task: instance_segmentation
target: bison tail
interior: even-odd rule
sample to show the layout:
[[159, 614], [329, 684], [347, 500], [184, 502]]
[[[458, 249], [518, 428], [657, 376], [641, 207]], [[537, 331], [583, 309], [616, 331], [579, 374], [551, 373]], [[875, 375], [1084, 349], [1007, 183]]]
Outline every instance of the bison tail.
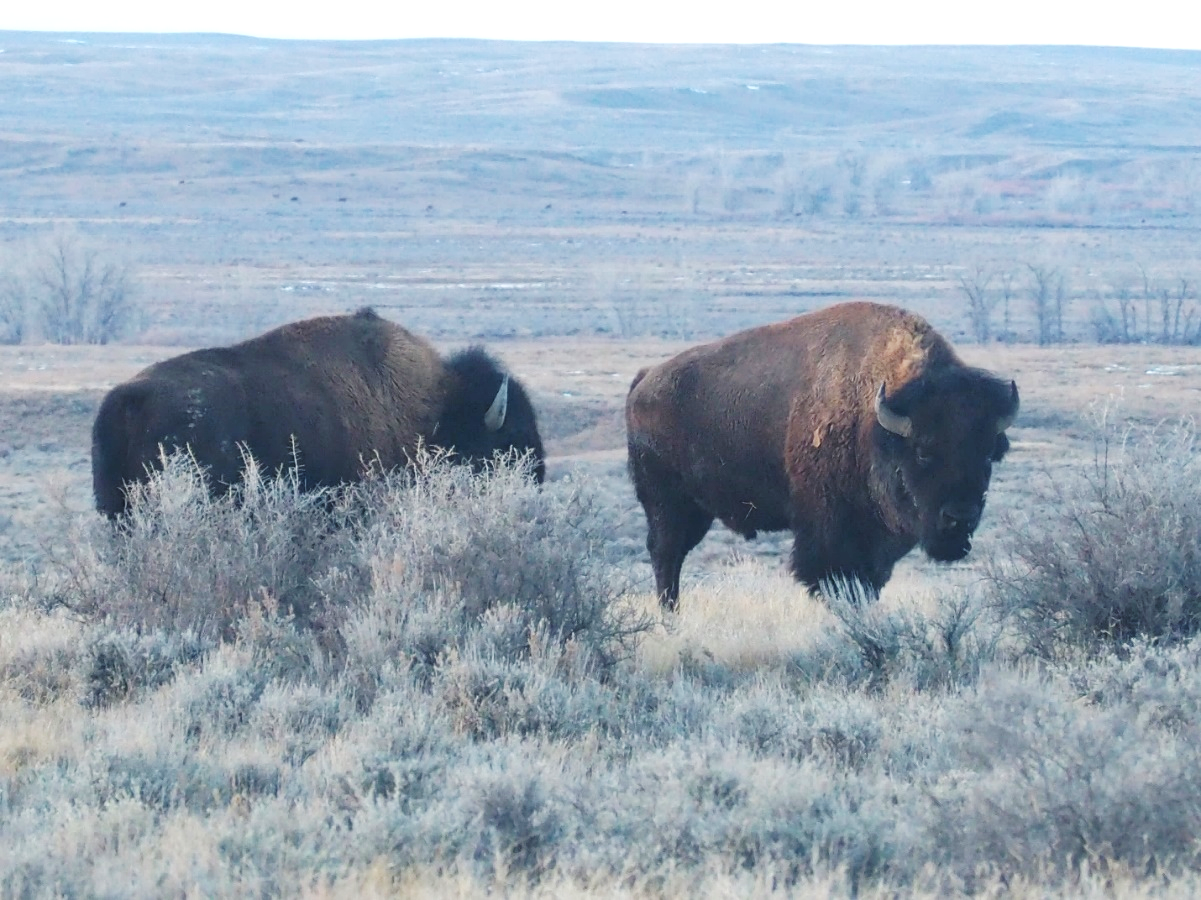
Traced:
[[629, 390], [632, 392], [636, 386], [640, 383], [649, 371], [649, 367], [644, 367], [638, 371], [630, 385]]
[[148, 386], [134, 383], [119, 385], [105, 397], [93, 425], [92, 434], [92, 468], [94, 496], [97, 510], [111, 519], [125, 514], [127, 506], [125, 483], [145, 478], [142, 459], [135, 458], [133, 436], [143, 431], [142, 417], [150, 391]]

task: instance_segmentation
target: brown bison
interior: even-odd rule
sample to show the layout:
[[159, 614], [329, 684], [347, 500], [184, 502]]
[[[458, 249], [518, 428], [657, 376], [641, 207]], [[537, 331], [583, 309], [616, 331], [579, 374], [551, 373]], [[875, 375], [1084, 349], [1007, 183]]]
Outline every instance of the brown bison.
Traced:
[[113, 518], [126, 512], [125, 484], [144, 480], [160, 460], [160, 451], [187, 448], [207, 471], [213, 492], [222, 492], [241, 478], [247, 452], [268, 472], [297, 464], [305, 488], [333, 485], [361, 478], [365, 464], [376, 460], [386, 468], [404, 465], [419, 441], [454, 450], [457, 457], [477, 466], [498, 451], [531, 452], [536, 480], [544, 479], [544, 454], [532, 406], [523, 388], [478, 346], [443, 359], [429, 343], [366, 308], [352, 315], [323, 317], [288, 324], [233, 346], [198, 350], [153, 365], [114, 389], [104, 398], [93, 426], [92, 467], [97, 510]]
[[815, 591], [852, 579], [874, 596], [889, 579], [896, 562], [918, 544], [935, 561], [955, 561], [966, 556], [982, 512], [993, 466], [1009, 449], [1006, 431], [1019, 409], [1017, 384], [963, 364], [947, 341], [922, 318], [895, 307], [859, 302], [840, 305], [692, 348], [635, 376], [626, 404], [630, 473], [648, 522], [648, 547], [662, 604], [677, 607], [682, 563], [716, 519], [748, 539], [763, 531], [791, 529], [794, 536], [791, 567], [796, 578]]

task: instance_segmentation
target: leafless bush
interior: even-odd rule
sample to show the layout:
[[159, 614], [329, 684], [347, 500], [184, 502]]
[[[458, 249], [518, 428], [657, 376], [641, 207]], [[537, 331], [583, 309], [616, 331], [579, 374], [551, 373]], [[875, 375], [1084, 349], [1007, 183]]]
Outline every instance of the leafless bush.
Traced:
[[994, 274], [982, 265], [975, 265], [971, 272], [960, 276], [960, 285], [968, 301], [968, 317], [970, 326], [977, 342], [983, 344], [989, 342], [992, 337], [992, 313], [1002, 296], [989, 293], [989, 288]]
[[1137, 278], [1128, 273], [1118, 274], [1109, 290], [1099, 293], [1091, 317], [1095, 338], [1101, 343], [1155, 342], [1164, 344], [1191, 345], [1201, 343], [1201, 303], [1197, 296], [1195, 278], [1185, 273], [1169, 277], [1156, 275], [1140, 265]]
[[1195, 633], [1201, 626], [1201, 460], [1195, 428], [1187, 424], [1165, 425], [1145, 434], [1116, 433], [1107, 428], [1098, 435], [1093, 465], [1082, 472], [1048, 479], [1035, 506], [1037, 514], [1011, 514], [1007, 526], [1009, 554], [990, 563], [989, 580], [998, 607], [1014, 617], [1035, 652], [1052, 657], [1064, 648], [1121, 644], [1141, 635], [1169, 639]]
[[63, 231], [55, 234], [41, 251], [36, 253], [27, 277], [31, 309], [38, 321], [44, 337], [51, 342], [63, 344], [106, 344], [125, 335], [132, 326], [137, 311], [134, 302], [134, 275], [129, 266], [108, 258], [97, 249], [88, 245], [72, 232]]
[[504, 660], [522, 660], [549, 653], [564, 664], [605, 671], [630, 650], [632, 640], [650, 625], [644, 618], [624, 611], [617, 601], [624, 587], [602, 550], [609, 529], [593, 494], [569, 482], [553, 482], [540, 488], [530, 483], [525, 472], [528, 460], [500, 460], [484, 478], [441, 457], [420, 454], [410, 480], [393, 477], [366, 481], [359, 489], [362, 506], [372, 513], [358, 540], [372, 573], [373, 600], [345, 630], [354, 652], [364, 663], [363, 678], [373, 682], [372, 667], [400, 659], [427, 675], [454, 653]]
[[0, 273], [0, 344], [20, 344], [27, 338], [30, 324], [29, 298], [22, 282], [11, 269]]
[[1028, 291], [1036, 326], [1036, 339], [1040, 346], [1062, 342], [1064, 338], [1064, 317], [1069, 297], [1065, 275], [1059, 270], [1046, 265], [1026, 264], [1032, 278]]
[[907, 607], [895, 610], [885, 609], [865, 595], [857, 582], [843, 583], [828, 599], [828, 605], [840, 626], [814, 648], [793, 661], [797, 669], [811, 679], [878, 690], [899, 681], [919, 691], [971, 684], [984, 665], [996, 658], [1000, 631], [980, 600], [966, 596], [942, 595], [936, 598], [934, 614], [926, 614]]
[[1161, 285], [1157, 287], [1161, 323], [1160, 342], [1168, 344], [1194, 344], [1201, 340], [1201, 317], [1197, 302], [1195, 286], [1187, 276], [1179, 276], [1169, 285]]
[[1114, 295], [1119, 312], [1122, 341], [1126, 343], [1131, 342], [1137, 334], [1137, 311], [1132, 290], [1129, 284], [1121, 283], [1115, 288]]
[[162, 471], [129, 488], [130, 505], [127, 517], [115, 526], [93, 519], [75, 525], [75, 533], [54, 552], [68, 580], [63, 599], [78, 612], [102, 618], [117, 628], [162, 629], [192, 632], [202, 641], [233, 637], [238, 622], [254, 607], [293, 616], [307, 624], [315, 624], [322, 614], [324, 577], [353, 570], [357, 562], [349, 530], [336, 528], [339, 508], [327, 492], [303, 492], [294, 474], [268, 478], [249, 457], [243, 482], [223, 496], [211, 498], [204, 471], [188, 454], [173, 454], [162, 459]]
[[[1090, 316], [1090, 323], [1097, 343], [1131, 343], [1141, 339], [1138, 327], [1138, 314], [1133, 289], [1128, 281], [1120, 281], [1106, 293], [1099, 293]], [[1116, 314], [1111, 306], [1111, 302], [1116, 309]]]

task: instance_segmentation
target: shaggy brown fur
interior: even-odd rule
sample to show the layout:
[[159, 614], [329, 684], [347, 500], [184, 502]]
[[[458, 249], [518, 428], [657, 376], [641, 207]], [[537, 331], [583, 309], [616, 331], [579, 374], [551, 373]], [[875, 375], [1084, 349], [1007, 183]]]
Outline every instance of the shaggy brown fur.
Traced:
[[[792, 529], [795, 537], [792, 564], [795, 575], [813, 589], [850, 577], [874, 593], [887, 581], [897, 560], [919, 543], [936, 559], [959, 559], [969, 550], [993, 463], [1004, 455], [1009, 443], [999, 431], [1017, 411], [1016, 385], [963, 365], [949, 344], [921, 318], [898, 308], [867, 303], [848, 303], [695, 347], [639, 374], [631, 385], [626, 410], [631, 475], [648, 520], [648, 545], [662, 602], [676, 606], [682, 561], [716, 519], [749, 539], [761, 530]], [[882, 427], [874, 407], [881, 384], [887, 389], [886, 408], [910, 420], [914, 432], [906, 438]]]
[[[188, 447], [208, 472], [212, 488], [218, 492], [241, 479], [245, 450], [270, 472], [297, 462], [303, 483], [309, 487], [357, 480], [373, 459], [386, 468], [404, 465], [420, 439], [455, 449], [468, 460], [490, 456], [493, 450], [533, 451], [539, 481], [543, 455], [532, 408], [521, 386], [505, 376], [477, 347], [444, 361], [428, 342], [366, 309], [354, 315], [322, 317], [289, 324], [233, 346], [200, 350], [156, 363], [111, 391], [104, 399], [93, 427], [93, 478], [97, 509], [113, 517], [125, 511], [124, 484], [144, 479], [160, 460], [160, 451]], [[483, 417], [504, 382], [509, 406], [502, 427], [486, 429]]]

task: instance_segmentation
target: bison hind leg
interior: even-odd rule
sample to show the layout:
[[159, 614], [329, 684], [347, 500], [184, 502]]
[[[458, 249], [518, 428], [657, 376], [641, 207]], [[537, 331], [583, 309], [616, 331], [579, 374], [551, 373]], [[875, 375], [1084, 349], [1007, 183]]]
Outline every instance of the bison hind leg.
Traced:
[[708, 533], [714, 518], [684, 492], [677, 476], [646, 452], [631, 452], [631, 470], [638, 498], [644, 509], [648, 525], [647, 547], [655, 577], [657, 595], [662, 606], [670, 610], [678, 609], [680, 575], [685, 557]]
[[685, 557], [705, 537], [711, 526], [713, 518], [688, 500], [669, 511], [661, 509], [653, 519], [648, 512], [648, 534], [647, 545], [655, 574], [657, 591], [660, 602], [667, 609], [674, 610], [678, 608], [681, 571]]
[[653, 514], [648, 509], [648, 532], [647, 545], [655, 575], [657, 592], [660, 602], [664, 607], [673, 611], [678, 608], [681, 572], [684, 560], [688, 553], [695, 548], [709, 531], [713, 518], [689, 500], [672, 507], [658, 507]]

